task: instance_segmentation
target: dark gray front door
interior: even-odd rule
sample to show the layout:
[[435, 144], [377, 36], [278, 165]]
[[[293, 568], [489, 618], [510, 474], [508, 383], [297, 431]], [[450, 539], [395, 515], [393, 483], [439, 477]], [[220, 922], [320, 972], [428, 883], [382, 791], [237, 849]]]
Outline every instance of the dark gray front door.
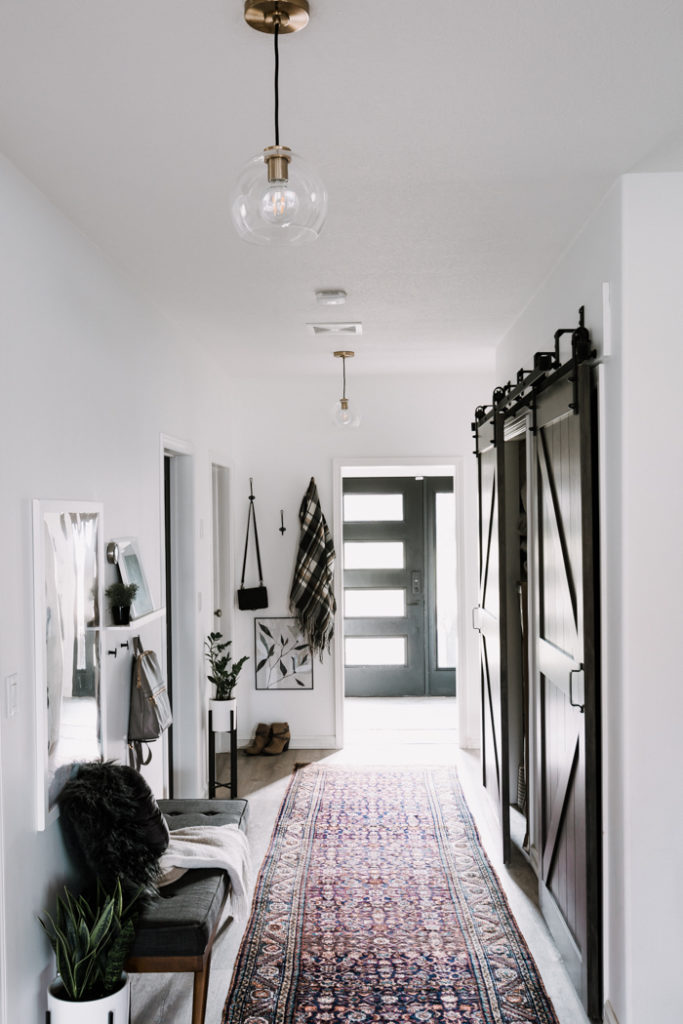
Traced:
[[445, 643], [437, 644], [436, 601], [436, 560], [433, 552], [436, 541], [436, 491], [452, 491], [452, 479], [396, 477], [375, 479], [362, 478], [344, 479], [344, 603], [345, 633], [344, 644], [346, 696], [385, 696], [455, 694], [455, 672], [444, 653]]

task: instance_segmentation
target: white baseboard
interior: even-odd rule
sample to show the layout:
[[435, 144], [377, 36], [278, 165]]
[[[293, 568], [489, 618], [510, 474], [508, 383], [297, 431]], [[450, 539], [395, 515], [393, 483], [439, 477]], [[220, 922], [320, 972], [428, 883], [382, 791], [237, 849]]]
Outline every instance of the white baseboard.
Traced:
[[464, 734], [460, 739], [458, 745], [461, 750], [474, 751], [480, 750], [481, 746], [481, 742], [480, 738], [473, 735]]
[[603, 1013], [604, 1024], [619, 1024], [618, 1019], [608, 999], [604, 1006], [604, 1015]]
[[331, 735], [308, 737], [304, 739], [293, 737], [289, 746], [294, 749], [338, 749], [335, 734], [329, 734]]
[[[334, 734], [328, 735], [308, 737], [303, 738], [292, 736], [290, 743], [290, 749], [338, 749]], [[238, 736], [238, 748], [246, 745], [250, 743], [253, 737], [251, 733], [244, 736]]]

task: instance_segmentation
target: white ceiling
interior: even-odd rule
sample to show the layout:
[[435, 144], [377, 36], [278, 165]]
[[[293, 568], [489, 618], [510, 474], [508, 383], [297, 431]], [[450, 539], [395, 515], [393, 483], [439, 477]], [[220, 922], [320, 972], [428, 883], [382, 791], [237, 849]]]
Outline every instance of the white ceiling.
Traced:
[[[362, 320], [352, 372], [460, 370], [490, 367], [493, 350], [613, 181], [683, 132], [683, 4], [678, 0], [478, 0], [437, 0], [419, 4], [396, 0], [313, 0], [307, 30], [280, 39], [280, 140], [317, 166], [328, 188], [331, 210], [321, 239], [307, 247], [271, 250], [247, 245], [236, 237], [229, 216], [230, 189], [243, 163], [273, 142], [272, 39], [245, 26], [240, 0], [0, 0], [0, 149], [78, 225], [195, 344], [206, 344], [238, 373], [340, 372], [333, 338], [314, 338], [304, 327], [311, 320]], [[346, 306], [326, 310], [315, 305], [315, 288], [344, 287], [350, 295]]]

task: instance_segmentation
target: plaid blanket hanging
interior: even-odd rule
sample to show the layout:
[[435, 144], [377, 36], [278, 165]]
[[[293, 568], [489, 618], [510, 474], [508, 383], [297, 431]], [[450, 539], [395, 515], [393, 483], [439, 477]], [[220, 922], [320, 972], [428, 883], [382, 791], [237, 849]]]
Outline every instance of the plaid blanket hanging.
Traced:
[[321, 508], [315, 481], [312, 477], [299, 511], [301, 530], [298, 551], [290, 597], [290, 609], [313, 652], [319, 653], [321, 661], [325, 650], [329, 652], [334, 630], [334, 616], [336, 609], [336, 601], [334, 595], [334, 577], [335, 555], [333, 541]]

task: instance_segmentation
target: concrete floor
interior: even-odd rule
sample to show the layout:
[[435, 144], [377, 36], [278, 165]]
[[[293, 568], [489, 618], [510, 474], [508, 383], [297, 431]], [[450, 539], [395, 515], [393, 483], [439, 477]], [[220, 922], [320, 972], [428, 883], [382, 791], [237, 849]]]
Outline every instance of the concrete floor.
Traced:
[[[295, 762], [316, 761], [333, 764], [456, 764], [470, 809], [476, 821], [484, 846], [504, 889], [513, 912], [534, 957], [560, 1024], [589, 1024], [536, 905], [536, 877], [521, 853], [516, 850], [510, 867], [505, 867], [498, 857], [494, 815], [479, 783], [479, 752], [458, 749], [456, 704], [453, 698], [414, 698], [370, 699], [352, 698], [345, 701], [345, 746], [343, 750], [290, 750], [277, 757], [248, 757], [240, 752], [238, 759], [239, 796], [250, 799], [249, 835], [255, 877], [268, 847], [275, 819]], [[192, 983], [190, 975], [138, 975], [132, 977], [132, 1024], [190, 1024]], [[215, 942], [205, 1024], [219, 1024], [245, 922], [225, 928]]]

